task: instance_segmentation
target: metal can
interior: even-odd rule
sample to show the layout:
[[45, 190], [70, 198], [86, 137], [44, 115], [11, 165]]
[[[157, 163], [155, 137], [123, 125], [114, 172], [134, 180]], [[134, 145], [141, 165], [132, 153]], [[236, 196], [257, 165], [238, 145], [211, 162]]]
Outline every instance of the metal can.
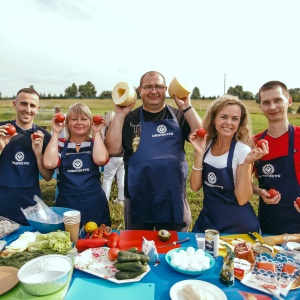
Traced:
[[219, 239], [219, 235], [220, 235], [219, 231], [212, 229], [208, 229], [206, 230], [205, 231], [205, 251], [206, 251], [212, 255], [213, 257], [217, 257], [218, 255]]

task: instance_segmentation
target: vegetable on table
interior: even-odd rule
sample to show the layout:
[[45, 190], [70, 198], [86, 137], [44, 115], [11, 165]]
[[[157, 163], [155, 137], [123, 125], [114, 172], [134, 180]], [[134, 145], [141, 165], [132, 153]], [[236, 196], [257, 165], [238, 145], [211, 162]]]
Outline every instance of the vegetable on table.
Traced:
[[115, 232], [113, 232], [109, 234], [107, 238], [108, 239], [107, 246], [110, 248], [118, 248], [119, 246], [120, 240], [120, 236]]
[[77, 241], [75, 246], [79, 253], [90, 248], [95, 248], [103, 246], [106, 244], [107, 244], [108, 240], [105, 238], [97, 238], [93, 239], [80, 239]]

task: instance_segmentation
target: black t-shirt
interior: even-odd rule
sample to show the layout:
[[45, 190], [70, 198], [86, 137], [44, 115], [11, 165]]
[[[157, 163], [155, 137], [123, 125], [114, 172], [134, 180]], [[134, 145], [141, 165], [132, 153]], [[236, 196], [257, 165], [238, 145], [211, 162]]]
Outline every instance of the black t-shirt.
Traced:
[[[128, 172], [128, 167], [127, 162], [130, 157], [133, 153], [132, 146], [133, 140], [137, 135], [139, 138], [141, 129], [140, 122], [140, 106], [129, 113], [126, 117], [124, 121], [123, 129], [122, 134], [122, 141], [124, 152], [125, 176], [125, 196], [129, 198], [128, 191], [128, 180], [127, 176]], [[188, 138], [191, 131], [190, 127], [183, 114], [182, 111], [176, 108], [169, 106], [173, 112], [177, 119], [181, 129], [182, 135], [184, 141], [188, 141]], [[172, 119], [172, 116], [165, 106], [160, 112], [155, 113], [151, 113], [147, 111], [143, 110], [145, 122], [150, 121], [156, 121], [164, 119]], [[184, 149], [184, 142], [183, 144], [183, 151]]]

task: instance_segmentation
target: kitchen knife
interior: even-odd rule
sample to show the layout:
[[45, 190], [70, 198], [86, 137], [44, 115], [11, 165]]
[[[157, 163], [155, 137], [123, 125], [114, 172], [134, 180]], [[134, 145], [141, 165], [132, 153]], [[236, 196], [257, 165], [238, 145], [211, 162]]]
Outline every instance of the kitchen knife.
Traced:
[[253, 234], [254, 233], [248, 232], [249, 237], [250, 237], [257, 243], [253, 244], [253, 249], [256, 253], [260, 254], [263, 253], [267, 253], [271, 254], [273, 252], [273, 248], [272, 247], [265, 244], [260, 243], [262, 242]]
[[157, 248], [161, 248], [173, 246], [177, 244], [180, 244], [190, 240], [190, 238], [188, 237], [186, 238], [185, 238], [181, 240], [175, 241], [169, 244], [162, 246], [157, 247]]

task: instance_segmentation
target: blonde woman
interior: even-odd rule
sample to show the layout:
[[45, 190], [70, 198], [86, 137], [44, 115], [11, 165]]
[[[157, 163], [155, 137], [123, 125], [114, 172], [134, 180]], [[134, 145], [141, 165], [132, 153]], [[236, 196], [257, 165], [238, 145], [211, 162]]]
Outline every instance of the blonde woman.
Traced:
[[[56, 168], [57, 174], [57, 183], [59, 191], [56, 202], [56, 206], [78, 209], [81, 213], [81, 225], [94, 220], [98, 225], [103, 224], [110, 225], [110, 213], [105, 194], [102, 188], [101, 189], [99, 166], [105, 165], [108, 160], [108, 153], [101, 137], [100, 131], [103, 124], [96, 124], [92, 122], [92, 117], [90, 109], [84, 104], [80, 103], [71, 105], [66, 115], [66, 123], [67, 139], [59, 138], [59, 135], [63, 129], [63, 124], [55, 123], [56, 115], [52, 120], [52, 136], [44, 155], [44, 161], [45, 165], [48, 169], [52, 169]], [[91, 137], [93, 132], [94, 138]]]
[[[123, 151], [120, 155], [116, 156], [110, 156], [109, 161], [104, 167], [102, 187], [106, 195], [108, 202], [110, 198], [110, 196], [112, 183], [115, 176], [117, 181], [118, 191], [118, 198], [112, 201], [113, 203], [123, 205], [124, 201], [124, 181], [125, 173], [123, 157]], [[106, 127], [102, 127], [101, 133], [103, 140], [105, 140], [105, 136], [108, 129], [113, 119], [115, 112], [113, 111], [109, 111], [104, 114], [105, 122]]]
[[192, 231], [199, 232], [203, 232], [207, 229], [215, 229], [221, 232], [236, 233], [246, 233], [250, 231], [255, 231], [259, 232], [260, 228], [258, 220], [252, 207], [248, 200], [252, 194], [252, 168], [253, 162], [260, 158], [263, 154], [263, 150], [256, 147], [252, 150], [251, 127], [250, 118], [245, 106], [237, 97], [230, 95], [225, 95], [212, 102], [203, 121], [203, 126], [207, 133], [204, 138], [198, 137], [196, 131], [190, 136], [190, 141], [193, 145], [195, 149], [195, 160], [190, 177], [190, 184], [192, 191], [197, 192], [202, 186], [204, 195], [203, 203], [203, 207]]

